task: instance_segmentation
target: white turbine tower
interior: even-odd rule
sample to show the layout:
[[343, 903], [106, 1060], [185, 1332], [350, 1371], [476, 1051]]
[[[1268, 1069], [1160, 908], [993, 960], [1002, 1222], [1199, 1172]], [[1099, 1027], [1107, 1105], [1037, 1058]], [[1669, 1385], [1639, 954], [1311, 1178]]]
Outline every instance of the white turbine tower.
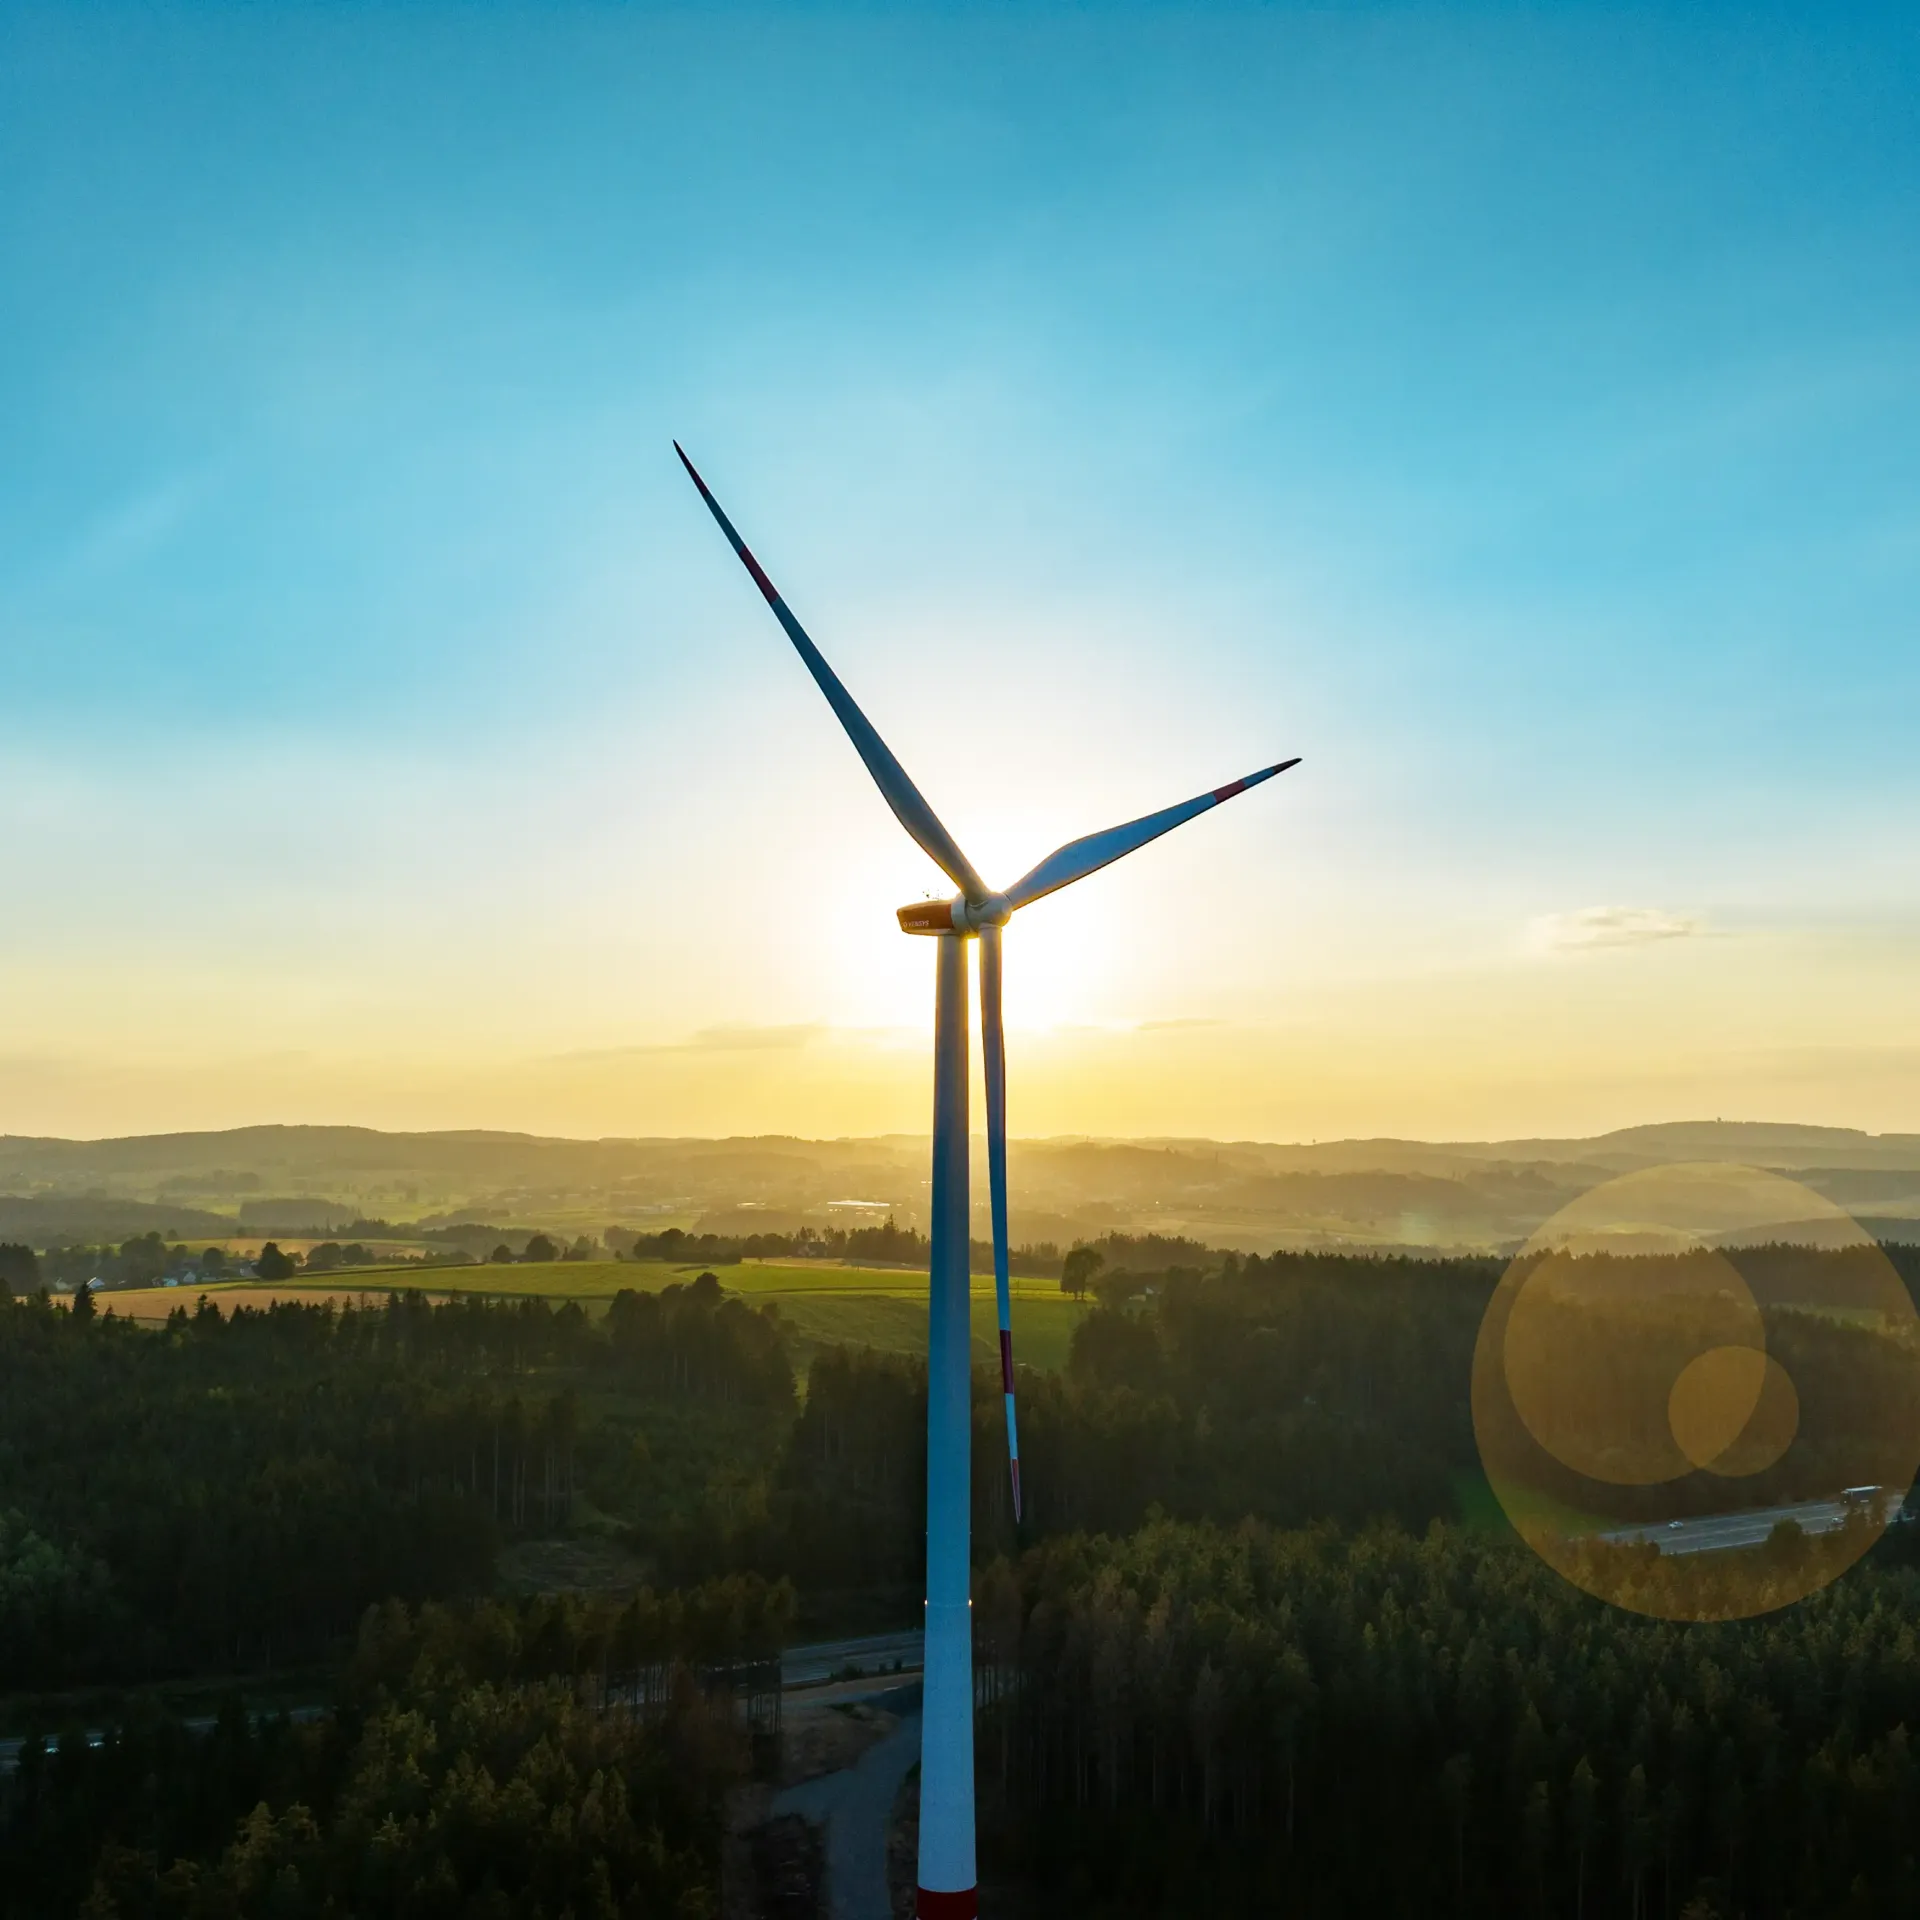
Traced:
[[675, 450], [711, 513], [794, 645], [902, 826], [961, 891], [952, 901], [920, 903], [897, 910], [902, 930], [938, 939], [930, 1241], [928, 1464], [923, 1736], [917, 1910], [920, 1920], [974, 1920], [976, 1904], [970, 1555], [969, 1093], [965, 939], [978, 937], [990, 1200], [1002, 1378], [1015, 1518], [1021, 1509], [1010, 1317], [1000, 931], [1015, 911], [1102, 868], [1188, 820], [1293, 766], [1297, 756], [1141, 819], [1072, 841], [1048, 856], [1004, 893], [990, 891], [793, 615], [676, 441]]

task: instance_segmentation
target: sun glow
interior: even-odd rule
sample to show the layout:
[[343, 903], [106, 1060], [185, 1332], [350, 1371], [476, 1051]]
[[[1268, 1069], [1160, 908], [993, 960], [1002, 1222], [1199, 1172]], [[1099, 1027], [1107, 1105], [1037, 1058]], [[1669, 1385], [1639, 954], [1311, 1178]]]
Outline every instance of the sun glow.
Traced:
[[[1010, 1033], [1053, 1036], [1092, 1029], [1122, 1029], [1137, 1023], [1111, 1011], [1116, 971], [1103, 943], [1081, 944], [1068, 931], [1030, 930], [1016, 922], [1006, 936], [1004, 1017]], [[861, 930], [838, 930], [827, 943], [835, 958], [836, 982], [826, 1017], [833, 1029], [883, 1044], [893, 1035], [913, 1036], [923, 1044], [932, 1031], [933, 942], [889, 928], [877, 936]], [[971, 992], [977, 995], [978, 961], [970, 954]]]

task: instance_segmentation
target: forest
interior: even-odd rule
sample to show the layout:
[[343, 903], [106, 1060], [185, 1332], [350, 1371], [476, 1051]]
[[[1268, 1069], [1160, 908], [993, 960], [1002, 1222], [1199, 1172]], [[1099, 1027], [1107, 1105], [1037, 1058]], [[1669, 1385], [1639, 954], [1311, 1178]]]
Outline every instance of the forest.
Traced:
[[1915, 1818], [1920, 1817], [1920, 1571], [1872, 1562], [1800, 1606], [1742, 1624], [1673, 1626], [1583, 1596], [1531, 1556], [1454, 1528], [1216, 1526], [1157, 1520], [1128, 1538], [1062, 1538], [985, 1571], [978, 1592], [983, 1775], [991, 1781], [995, 1845], [1077, 1915], [1493, 1913], [1538, 1916], [1901, 1916], [1920, 1904]]
[[580, 1920], [711, 1913], [724, 1792], [752, 1766], [755, 1728], [777, 1726], [777, 1676], [738, 1711], [741, 1676], [764, 1675], [791, 1618], [791, 1590], [736, 1578], [663, 1598], [644, 1592], [625, 1605], [539, 1601], [411, 1608], [396, 1600], [368, 1610], [326, 1716], [253, 1718], [232, 1702], [204, 1729], [136, 1711], [102, 1740], [27, 1741], [8, 1789], [0, 1847], [0, 1896], [9, 1911], [181, 1919], [260, 1914], [291, 1920], [351, 1914], [377, 1920], [435, 1913], [576, 1916]]
[[[54, 1914], [704, 1912], [720, 1796], [757, 1763], [734, 1698], [781, 1639], [910, 1621], [919, 1591], [925, 1373], [910, 1359], [829, 1348], [798, 1381], [785, 1326], [705, 1276], [617, 1296], [607, 1309], [394, 1294], [378, 1309], [184, 1302], [160, 1333], [29, 1295], [0, 1312], [0, 1680], [24, 1748], [0, 1795], [0, 1850], [15, 1911]], [[1568, 1587], [1506, 1533], [1480, 1479], [1466, 1382], [1499, 1262], [1194, 1255], [1149, 1248], [1080, 1323], [1065, 1370], [1021, 1379], [1025, 1522], [1010, 1517], [997, 1379], [975, 1379], [975, 1494], [985, 1839], [991, 1861], [1089, 1912], [1404, 1912], [1413, 1887], [1460, 1912], [1645, 1916], [1902, 1912], [1914, 1886], [1904, 1827], [1919, 1555], [1896, 1527], [1857, 1571], [1803, 1606], [1744, 1625], [1675, 1628], [1614, 1611]], [[636, 1570], [628, 1591], [605, 1602], [501, 1598], [501, 1549], [562, 1536], [603, 1540]], [[189, 1682], [229, 1700], [206, 1726], [168, 1702]], [[235, 1704], [266, 1689], [313, 1705], [286, 1720]], [[501, 1864], [490, 1882], [457, 1863], [469, 1830]]]

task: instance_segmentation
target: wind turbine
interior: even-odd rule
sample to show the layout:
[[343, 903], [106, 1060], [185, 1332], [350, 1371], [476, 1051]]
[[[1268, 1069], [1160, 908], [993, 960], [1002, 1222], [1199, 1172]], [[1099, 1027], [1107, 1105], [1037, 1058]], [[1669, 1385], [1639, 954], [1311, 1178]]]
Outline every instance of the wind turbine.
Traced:
[[989, 889], [798, 622], [676, 440], [675, 451], [714, 518], [795, 647], [903, 828], [960, 890], [953, 900], [922, 902], [897, 910], [902, 931], [938, 938], [931, 1202], [926, 1603], [917, 1916], [922, 1920], [972, 1920], [976, 1913], [972, 1650], [970, 1615], [970, 1306], [969, 1093], [965, 939], [978, 938], [989, 1185], [1001, 1369], [1015, 1519], [1022, 1512], [1010, 1315], [1000, 931], [1014, 912], [1110, 864], [1196, 816], [1299, 763], [1297, 756], [1148, 816], [1075, 840], [1054, 851], [1002, 894]]

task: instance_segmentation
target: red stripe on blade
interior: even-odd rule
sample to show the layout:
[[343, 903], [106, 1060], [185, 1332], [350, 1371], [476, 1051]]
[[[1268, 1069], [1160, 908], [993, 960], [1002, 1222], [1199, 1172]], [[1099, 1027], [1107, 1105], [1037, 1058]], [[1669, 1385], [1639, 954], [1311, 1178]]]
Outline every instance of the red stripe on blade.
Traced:
[[777, 604], [779, 600], [778, 593], [748, 548], [742, 542], [738, 548], [739, 555], [769, 604]]
[[769, 604], [777, 604], [779, 595], [757, 561], [728, 521], [704, 480], [676, 440], [674, 450], [707, 505], [734, 546], [736, 551]]
[[999, 1336], [1000, 1353], [1003, 1381], [1003, 1392], [1011, 1395], [1014, 1391], [1014, 1384], [1011, 1337], [1010, 1330], [1001, 1330]]
[[1216, 802], [1223, 802], [1246, 790], [1248, 783], [1246, 779], [1241, 779], [1213, 791], [1211, 798]]

